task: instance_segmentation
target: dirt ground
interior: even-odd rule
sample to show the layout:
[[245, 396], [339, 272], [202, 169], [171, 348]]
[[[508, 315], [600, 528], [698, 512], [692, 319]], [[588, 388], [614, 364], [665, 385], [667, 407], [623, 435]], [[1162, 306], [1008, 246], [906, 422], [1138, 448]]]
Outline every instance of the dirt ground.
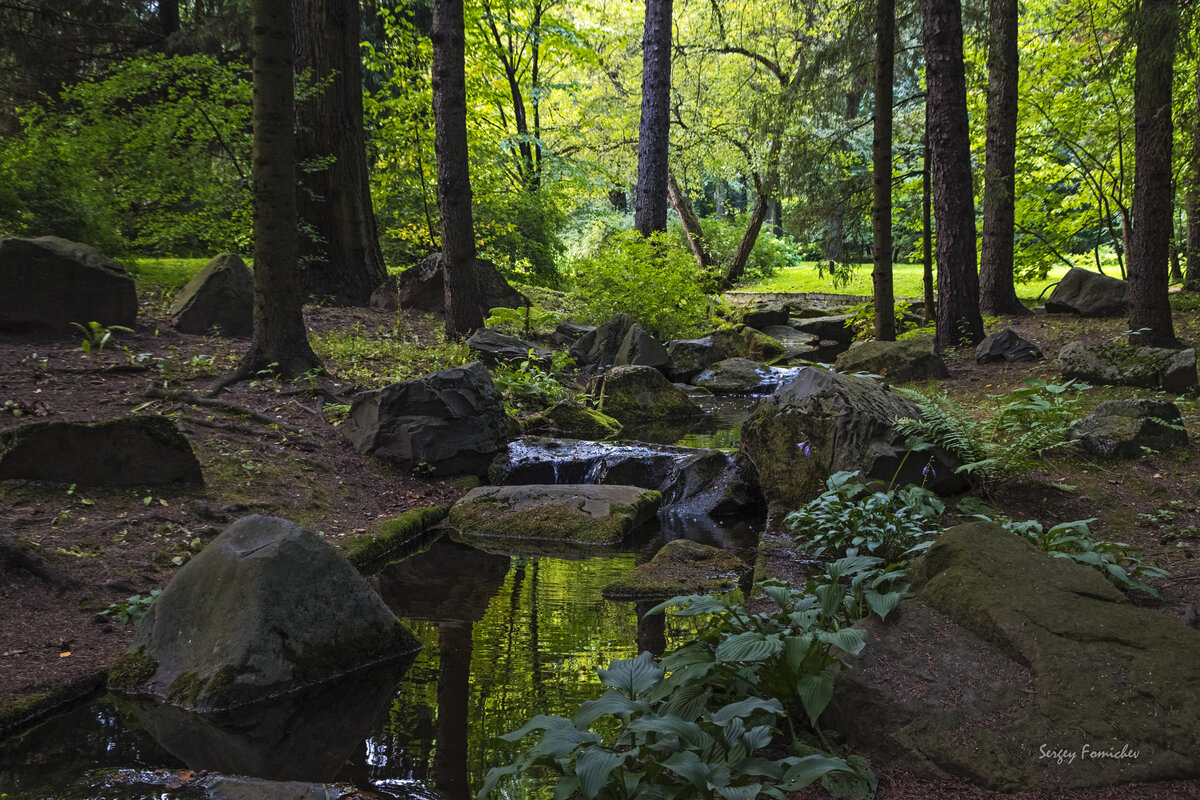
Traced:
[[[131, 643], [133, 627], [101, 613], [112, 604], [163, 587], [182, 564], [237, 517], [256, 512], [295, 519], [335, 544], [380, 519], [414, 507], [449, 504], [462, 492], [452, 482], [422, 479], [357, 454], [321, 407], [328, 402], [348, 403], [358, 388], [339, 379], [339, 363], [326, 364], [331, 374], [298, 384], [265, 380], [235, 385], [218, 398], [236, 410], [196, 404], [175, 394], [170, 400], [147, 395], [148, 388], [201, 392], [236, 363], [247, 342], [178, 334], [170, 328], [158, 304], [146, 301], [136, 331], [113, 340], [99, 355], [82, 352], [78, 338], [53, 340], [0, 334], [0, 431], [34, 420], [100, 420], [140, 412], [172, 416], [190, 440], [205, 472], [205, 486], [192, 489], [106, 490], [0, 482], [0, 535], [15, 539], [68, 581], [53, 583], [16, 568], [0, 569], [0, 709], [33, 695], [62, 689], [99, 673]], [[1016, 519], [1036, 518], [1047, 525], [1091, 517], [1094, 536], [1135, 545], [1144, 557], [1171, 571], [1171, 578], [1154, 581], [1163, 599], [1139, 598], [1165, 615], [1194, 617], [1200, 601], [1200, 471], [1194, 447], [1126, 462], [1100, 464], [1064, 448], [1026, 481], [975, 493], [991, 506]], [[949, 353], [950, 380], [914, 388], [945, 390], [975, 408], [1031, 377], [1058, 380], [1055, 357], [1061, 345], [1080, 338], [1111, 339], [1124, 334], [1125, 320], [1092, 320], [1036, 315], [989, 320], [988, 332], [1010, 327], [1042, 348], [1048, 359], [1040, 363], [977, 366], [970, 352]], [[881, 770], [881, 798], [979, 798], [993, 795], [954, 781], [932, 782], [894, 770]], [[394, 321], [394, 313], [309, 307], [305, 314], [311, 331], [356, 327], [366, 332]], [[1200, 797], [1194, 785], [1160, 785], [1086, 795], [1092, 797]], [[1189, 342], [1200, 341], [1196, 310], [1176, 311], [1176, 333]], [[1145, 396], [1145, 391], [1096, 387], [1085, 393], [1086, 407], [1113, 397]], [[1190, 436], [1200, 435], [1194, 397], [1179, 400]]]

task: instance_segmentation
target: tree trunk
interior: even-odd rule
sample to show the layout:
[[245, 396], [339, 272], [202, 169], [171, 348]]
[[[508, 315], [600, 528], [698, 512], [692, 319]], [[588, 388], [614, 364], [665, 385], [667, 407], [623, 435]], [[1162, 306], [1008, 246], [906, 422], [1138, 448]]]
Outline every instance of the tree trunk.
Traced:
[[232, 381], [265, 370], [290, 378], [320, 366], [320, 361], [310, 347], [302, 314], [302, 298], [297, 277], [297, 227], [294, 137], [293, 36], [291, 0], [254, 0], [252, 9], [251, 42], [254, 63], [253, 82], [254, 313], [252, 343]]
[[372, 293], [387, 277], [371, 202], [363, 127], [362, 67], [359, 43], [360, 15], [358, 0], [293, 0], [296, 18], [296, 72], [308, 75], [317, 88], [298, 108], [297, 157], [303, 170], [299, 198], [299, 214], [305, 234], [300, 239], [302, 287], [305, 293], [339, 305], [367, 306]]
[[974, 345], [983, 338], [983, 326], [979, 308], [979, 287], [976, 269], [975, 232], [972, 184], [960, 0], [924, 0], [924, 42], [926, 62], [927, 116], [934, 215], [936, 220], [938, 287], [936, 343], [939, 350], [949, 347]]
[[620, 189], [613, 189], [608, 192], [608, 198], [610, 203], [614, 210], [624, 213], [628, 211], [628, 200], [625, 191]]
[[1191, 150], [1187, 174], [1185, 202], [1186, 230], [1186, 271], [1184, 288], [1190, 291], [1200, 290], [1200, 66], [1198, 64], [1195, 79], [1195, 115], [1192, 122], [1191, 139]]
[[1136, 36], [1134, 115], [1135, 123], [1135, 174], [1133, 207], [1134, 225], [1128, 271], [1131, 340], [1140, 345], [1170, 347], [1178, 345], [1173, 328], [1168, 289], [1168, 262], [1172, 225], [1172, 134], [1171, 101], [1174, 55], [1178, 21], [1177, 0], [1142, 0]]
[[769, 190], [764, 187], [760, 178], [754, 172], [753, 177], [757, 197], [745, 231], [733, 256], [723, 275], [718, 288], [722, 291], [728, 291], [741, 278], [762, 226], [766, 218], [769, 201]]
[[446, 299], [446, 334], [449, 339], [468, 336], [483, 325], [482, 305], [475, 266], [476, 247], [474, 239], [467, 143], [465, 73], [464, 59], [465, 49], [463, 0], [435, 0], [431, 41], [433, 46], [432, 87], [435, 124], [435, 148], [438, 174], [437, 193], [441, 219], [442, 249]]
[[724, 179], [719, 179], [715, 182], [714, 195], [714, 215], [719, 218], [724, 218], [726, 214], [726, 185]]
[[894, 303], [892, 253], [892, 148], [894, 58], [895, 25], [894, 0], [878, 0], [876, 12], [875, 99], [872, 155], [873, 191], [872, 225], [873, 229], [873, 262], [874, 325], [875, 339], [881, 341], [894, 341], [896, 337]]
[[989, 9], [991, 38], [988, 57], [988, 102], [986, 136], [986, 161], [983, 203], [983, 225], [980, 270], [980, 306], [983, 314], [1024, 314], [1028, 311], [1016, 296], [1014, 281], [1014, 252], [1015, 155], [1018, 109], [1018, 0], [990, 0]]
[[712, 258], [704, 243], [704, 236], [699, 220], [689, 199], [681, 190], [673, 173], [668, 171], [668, 199], [671, 206], [679, 217], [689, 246], [695, 257], [702, 275], [707, 275], [712, 266]]
[[635, 227], [644, 237], [667, 228], [669, 118], [671, 67], [672, 0], [646, 0], [643, 52], [642, 100], [638, 152], [638, 181], [636, 197]]
[[936, 307], [934, 291], [933, 260], [932, 245], [933, 244], [931, 186], [928, 138], [927, 129], [922, 141], [922, 185], [923, 189], [922, 212], [922, 249], [924, 306], [926, 322], [936, 317]]

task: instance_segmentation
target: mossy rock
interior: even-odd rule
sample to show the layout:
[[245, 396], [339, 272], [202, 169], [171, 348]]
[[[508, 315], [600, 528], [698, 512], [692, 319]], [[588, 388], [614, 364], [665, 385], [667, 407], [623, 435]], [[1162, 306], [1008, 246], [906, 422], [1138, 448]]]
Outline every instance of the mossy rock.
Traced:
[[550, 431], [560, 434], [601, 440], [611, 438], [620, 432], [622, 426], [618, 420], [600, 411], [570, 400], [564, 400], [523, 422], [522, 427], [526, 433]]
[[836, 358], [836, 368], [842, 372], [862, 372], [880, 375], [893, 382], [949, 378], [949, 372], [942, 358], [934, 353], [932, 340], [924, 338], [901, 341], [872, 341], [855, 344]]
[[128, 693], [147, 694], [190, 709], [208, 712], [240, 706], [319, 683], [362, 667], [416, 651], [420, 645], [345, 558], [314, 534], [286, 520], [255, 515], [235, 522], [178, 572], [138, 624], [132, 651], [117, 662], [109, 685]]
[[628, 486], [566, 484], [480, 487], [471, 491], [451, 508], [449, 518], [452, 525], [463, 533], [515, 539], [544, 539], [589, 544], [616, 544], [633, 528], [649, 520], [661, 504], [661, 492]]
[[[1133, 605], [1099, 570], [1042, 553], [1026, 540], [993, 523], [973, 523], [946, 530], [917, 565], [910, 595], [883, 624], [865, 620], [869, 645], [838, 678], [835, 699], [823, 720], [874, 759], [899, 761], [911, 770], [951, 772], [998, 791], [1096, 788], [1124, 783], [1200, 779], [1200, 633], [1161, 613]], [[1062, 762], [1046, 753], [1067, 752]]]
[[657, 369], [645, 366], [620, 366], [609, 370], [604, 379], [600, 411], [624, 423], [640, 421], [698, 417], [703, 415], [703, 411], [683, 389], [670, 383]]
[[725, 550], [686, 539], [678, 539], [665, 544], [650, 561], [635, 568], [631, 575], [608, 584], [602, 591], [603, 596], [610, 599], [644, 599], [665, 598], [677, 595], [719, 593], [731, 591], [749, 568], [743, 559]]
[[446, 518], [448, 511], [448, 507], [425, 507], [409, 510], [395, 516], [375, 522], [370, 532], [352, 538], [346, 544], [346, 556], [350, 563], [361, 570], [368, 565], [381, 559], [399, 549], [422, 533]]

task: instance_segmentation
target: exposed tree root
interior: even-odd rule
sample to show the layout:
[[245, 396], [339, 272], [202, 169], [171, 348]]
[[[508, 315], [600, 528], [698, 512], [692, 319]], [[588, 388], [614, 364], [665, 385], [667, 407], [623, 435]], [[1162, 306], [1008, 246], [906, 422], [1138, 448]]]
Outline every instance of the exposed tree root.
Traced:
[[284, 421], [239, 405], [225, 402], [208, 397], [202, 397], [189, 390], [167, 390], [154, 386], [148, 386], [143, 394], [146, 398], [163, 399], [186, 403], [191, 405], [216, 409], [240, 416], [245, 416], [266, 425], [273, 425], [293, 433], [300, 433], [301, 429]]

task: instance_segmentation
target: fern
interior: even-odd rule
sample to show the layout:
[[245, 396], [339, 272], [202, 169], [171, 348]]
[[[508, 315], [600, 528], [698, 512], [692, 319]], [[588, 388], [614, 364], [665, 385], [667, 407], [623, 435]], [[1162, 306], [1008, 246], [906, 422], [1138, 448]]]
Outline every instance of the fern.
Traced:
[[945, 394], [930, 396], [908, 389], [895, 390], [914, 404], [920, 415], [919, 419], [905, 418], [895, 421], [896, 429], [907, 436], [917, 436], [951, 452], [964, 462], [958, 470], [978, 480], [1000, 482], [1011, 480], [1036, 467], [1049, 451], [1070, 444], [1070, 431], [1077, 418], [1075, 411], [1080, 392], [1091, 387], [1071, 381], [1056, 385], [1040, 380], [1028, 380], [1026, 385], [1005, 395], [993, 397], [994, 410], [986, 419], [976, 420], [968, 409]]

